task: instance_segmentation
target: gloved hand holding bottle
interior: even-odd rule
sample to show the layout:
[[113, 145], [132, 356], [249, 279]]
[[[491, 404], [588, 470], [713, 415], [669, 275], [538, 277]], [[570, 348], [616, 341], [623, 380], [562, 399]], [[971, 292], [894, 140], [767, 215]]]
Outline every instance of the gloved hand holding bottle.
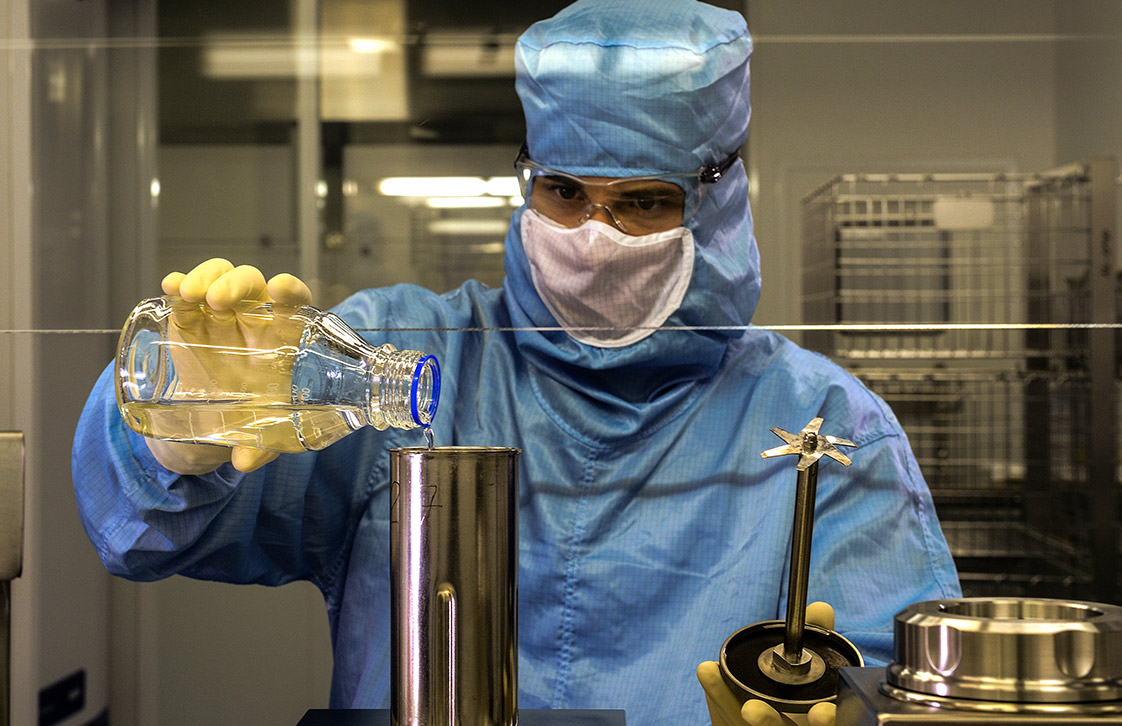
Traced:
[[[165, 297], [142, 301], [132, 312], [122, 332], [117, 369], [117, 403], [127, 425], [153, 442], [150, 447], [165, 466], [181, 473], [204, 473], [225, 462], [228, 447], [235, 467], [247, 472], [271, 460], [279, 453], [322, 449], [363, 426], [408, 428], [431, 425], [439, 395], [439, 366], [434, 356], [389, 345], [372, 346], [336, 316], [307, 306], [308, 287], [291, 275], [280, 275], [267, 283], [259, 270], [218, 259], [207, 261], [186, 275], [172, 274], [164, 280]], [[197, 444], [219, 445], [219, 452], [196, 449]]]
[[[248, 342], [257, 345], [268, 331], [241, 324], [232, 309], [246, 300], [273, 302], [294, 308], [311, 303], [311, 292], [305, 283], [290, 274], [280, 274], [267, 281], [261, 271], [248, 265], [236, 266], [224, 259], [214, 258], [199, 264], [188, 273], [172, 272], [163, 279], [161, 287], [165, 295], [179, 298], [190, 303], [201, 303], [210, 309], [210, 314], [204, 309], [177, 315], [172, 326], [180, 335], [199, 340], [206, 334], [215, 345], [230, 346]], [[276, 458], [279, 452], [247, 447], [223, 447], [175, 442], [147, 437], [147, 444], [156, 459], [167, 468], [183, 474], [197, 474], [212, 471], [226, 461], [231, 461], [236, 469], [247, 472], [263, 466]], [[213, 373], [232, 377], [239, 375], [238, 370]]]
[[[814, 726], [834, 726], [836, 707], [834, 703], [818, 703], [805, 714], [782, 714], [763, 701], [753, 699], [741, 704], [722, 679], [719, 666], [715, 661], [706, 661], [698, 666], [697, 677], [704, 690], [712, 726], [783, 726], [792, 724]], [[806, 622], [833, 631], [835, 618], [833, 608], [825, 602], [815, 602], [807, 606]]]

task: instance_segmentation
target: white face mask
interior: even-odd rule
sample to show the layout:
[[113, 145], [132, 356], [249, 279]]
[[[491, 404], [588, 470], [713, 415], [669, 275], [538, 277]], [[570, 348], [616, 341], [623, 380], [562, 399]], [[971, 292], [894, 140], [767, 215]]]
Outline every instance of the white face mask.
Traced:
[[535, 288], [549, 310], [561, 325], [567, 328], [611, 328], [602, 330], [568, 330], [569, 335], [581, 342], [601, 348], [623, 347], [648, 337], [680, 306], [692, 274], [694, 255], [692, 232], [683, 226], [655, 234], [630, 236], [607, 224], [592, 219], [574, 228], [563, 227], [532, 210], [528, 210], [522, 215], [521, 234]]

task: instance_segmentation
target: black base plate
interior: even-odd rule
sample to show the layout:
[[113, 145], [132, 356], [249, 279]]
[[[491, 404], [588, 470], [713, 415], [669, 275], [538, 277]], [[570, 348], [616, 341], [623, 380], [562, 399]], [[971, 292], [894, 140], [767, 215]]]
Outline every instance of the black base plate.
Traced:
[[756, 623], [733, 633], [723, 645], [719, 662], [723, 678], [741, 702], [754, 698], [763, 700], [781, 711], [803, 713], [817, 703], [834, 700], [838, 687], [839, 668], [864, 665], [859, 652], [848, 640], [833, 631], [807, 624], [804, 633], [804, 648], [814, 651], [825, 661], [826, 671], [820, 678], [810, 683], [795, 685], [780, 683], [770, 678], [759, 669], [758, 660], [761, 653], [783, 643], [786, 626], [784, 620]]

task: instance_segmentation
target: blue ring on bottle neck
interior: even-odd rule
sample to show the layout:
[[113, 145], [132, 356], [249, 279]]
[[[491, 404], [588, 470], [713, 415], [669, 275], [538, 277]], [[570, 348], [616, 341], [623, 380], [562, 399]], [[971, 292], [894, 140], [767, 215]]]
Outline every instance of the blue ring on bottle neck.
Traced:
[[[417, 362], [412, 378], [410, 402], [411, 416], [416, 424], [423, 427], [431, 426], [432, 421], [434, 420], [439, 400], [440, 384], [440, 370], [439, 363], [436, 357], [432, 355], [425, 355]], [[432, 373], [433, 379], [431, 401], [428, 411], [428, 423], [422, 421], [417, 406], [419, 384], [422, 373], [430, 361], [433, 369]]]

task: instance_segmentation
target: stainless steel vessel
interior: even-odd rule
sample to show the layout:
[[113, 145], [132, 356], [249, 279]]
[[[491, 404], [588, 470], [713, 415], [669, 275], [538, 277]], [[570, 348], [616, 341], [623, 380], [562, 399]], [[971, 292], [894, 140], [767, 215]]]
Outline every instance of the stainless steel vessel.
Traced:
[[908, 607], [895, 618], [895, 662], [887, 670], [887, 684], [894, 689], [944, 698], [1041, 703], [1071, 703], [1122, 700], [1122, 606], [1052, 599], [966, 598], [918, 603]]
[[858, 726], [921, 721], [958, 724], [1021, 723], [1044, 724], [1122, 723], [1122, 607], [1108, 604], [1040, 598], [963, 598], [916, 603], [895, 617], [894, 662], [885, 669], [843, 669], [839, 689], [837, 726]]
[[390, 449], [393, 507], [391, 515], [391, 648], [392, 652], [391, 701], [392, 723], [396, 726], [515, 726], [517, 722], [517, 467], [520, 450], [511, 448], [439, 447]]

